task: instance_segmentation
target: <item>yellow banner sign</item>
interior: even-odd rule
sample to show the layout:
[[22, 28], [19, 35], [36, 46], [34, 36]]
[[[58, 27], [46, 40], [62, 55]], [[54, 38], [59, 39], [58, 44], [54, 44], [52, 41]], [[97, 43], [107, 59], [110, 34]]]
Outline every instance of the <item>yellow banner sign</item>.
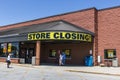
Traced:
[[28, 36], [28, 40], [75, 40], [84, 41], [91, 42], [92, 40], [92, 36], [90, 34], [75, 32], [36, 32], [34, 33], [29, 33]]

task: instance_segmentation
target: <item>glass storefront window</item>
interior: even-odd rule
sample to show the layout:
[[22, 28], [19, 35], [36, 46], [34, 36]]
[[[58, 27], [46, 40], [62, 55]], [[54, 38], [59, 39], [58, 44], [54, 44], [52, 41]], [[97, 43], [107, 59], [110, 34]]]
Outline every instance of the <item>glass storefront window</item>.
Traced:
[[10, 53], [12, 58], [18, 58], [19, 56], [19, 43], [15, 42], [13, 43], [2, 43], [0, 46], [0, 57], [5, 57], [9, 54], [7, 53]]
[[53, 57], [52, 58], [56, 57], [56, 52], [57, 54], [56, 50], [52, 49], [50, 51], [49, 57]]
[[104, 58], [107, 59], [111, 59], [116, 58], [116, 49], [105, 49], [104, 52]]
[[[60, 51], [65, 53], [66, 54], [66, 58], [71, 58], [71, 49], [64, 49], [60, 50]], [[53, 49], [51, 49], [49, 55], [49, 57], [54, 58], [55, 58], [59, 55], [57, 55], [57, 50]]]
[[0, 46], [0, 57], [6, 57], [7, 55], [7, 43], [2, 43]]
[[[11, 49], [10, 52], [11, 50], [10, 54], [11, 53], [13, 58], [18, 58], [19, 56], [19, 43], [12, 43], [8, 43], [8, 48], [9, 46], [9, 44], [11, 44]], [[8, 50], [9, 52], [9, 47]]]
[[63, 49], [65, 50], [61, 50], [66, 54], [66, 58], [71, 58], [71, 50], [69, 49]]

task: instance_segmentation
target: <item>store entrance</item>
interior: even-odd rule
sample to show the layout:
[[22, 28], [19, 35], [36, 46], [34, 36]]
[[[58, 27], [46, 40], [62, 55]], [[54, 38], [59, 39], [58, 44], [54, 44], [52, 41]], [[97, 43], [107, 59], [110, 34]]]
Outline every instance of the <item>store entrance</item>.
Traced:
[[53, 65], [59, 64], [58, 59], [59, 61], [59, 56], [58, 52], [59, 50], [65, 53], [66, 55], [66, 59], [65, 64], [68, 65], [81, 65], [81, 66], [85, 65], [85, 57], [88, 56], [89, 56], [89, 52], [92, 48], [93, 50], [93, 43], [79, 42], [75, 42], [75, 40], [73, 44], [73, 42], [70, 42], [66, 41], [68, 42], [62, 41], [64, 42], [60, 41], [55, 41], [53, 42], [47, 42], [41, 43], [41, 56], [42, 56], [40, 61], [42, 62], [40, 63], [51, 64], [55, 64]]
[[33, 63], [32, 62], [32, 57], [35, 56], [35, 44], [33, 43], [23, 43], [25, 44], [21, 44], [20, 47], [20, 58], [24, 59], [24, 63], [29, 64]]

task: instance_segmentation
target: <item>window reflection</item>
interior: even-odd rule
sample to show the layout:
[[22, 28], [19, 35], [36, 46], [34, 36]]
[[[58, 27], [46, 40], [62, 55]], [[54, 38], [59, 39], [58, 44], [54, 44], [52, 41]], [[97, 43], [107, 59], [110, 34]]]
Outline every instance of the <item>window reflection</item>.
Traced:
[[0, 57], [6, 57], [7, 55], [7, 43], [2, 43], [0, 46]]
[[14, 58], [18, 58], [19, 56], [19, 43], [15, 42], [13, 43], [2, 43], [0, 46], [0, 57], [5, 57], [9, 54], [7, 53], [11, 53], [11, 57]]
[[54, 58], [56, 55], [56, 50], [52, 49], [51, 49], [49, 54], [49, 58], [50, 57]]

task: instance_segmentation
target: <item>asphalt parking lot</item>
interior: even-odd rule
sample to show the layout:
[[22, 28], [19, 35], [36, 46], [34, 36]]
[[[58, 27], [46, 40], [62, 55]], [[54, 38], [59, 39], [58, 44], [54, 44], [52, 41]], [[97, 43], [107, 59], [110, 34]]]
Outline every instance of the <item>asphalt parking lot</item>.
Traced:
[[69, 77], [71, 76], [63, 76], [64, 73], [65, 75], [67, 71], [66, 71], [59, 67], [59, 68], [55, 66], [35, 66], [23, 64], [11, 64], [10, 68], [8, 68], [6, 67], [6, 63], [0, 63], [0, 80], [9, 80], [7, 79], [12, 80], [61, 80], [68, 79], [66, 80], [70, 79], [68, 78], [73, 79]]
[[[7, 68], [6, 63], [0, 63], [0, 80], [9, 80], [7, 79], [12, 80], [95, 80], [97, 79], [95, 78], [100, 78], [96, 80], [119, 80], [120, 80], [120, 75], [119, 75], [120, 70], [119, 66], [118, 68], [108, 67], [110, 68], [106, 67], [89, 67], [73, 66], [62, 66], [48, 65], [44, 65], [36, 66], [24, 64], [11, 64], [10, 68]], [[111, 74], [107, 74], [109, 73], [111, 72], [113, 73]], [[100, 73], [101, 70], [101, 74], [99, 74], [98, 73], [98, 72]], [[112, 72], [113, 70], [115, 72]], [[95, 74], [96, 73], [97, 73], [97, 75]]]

